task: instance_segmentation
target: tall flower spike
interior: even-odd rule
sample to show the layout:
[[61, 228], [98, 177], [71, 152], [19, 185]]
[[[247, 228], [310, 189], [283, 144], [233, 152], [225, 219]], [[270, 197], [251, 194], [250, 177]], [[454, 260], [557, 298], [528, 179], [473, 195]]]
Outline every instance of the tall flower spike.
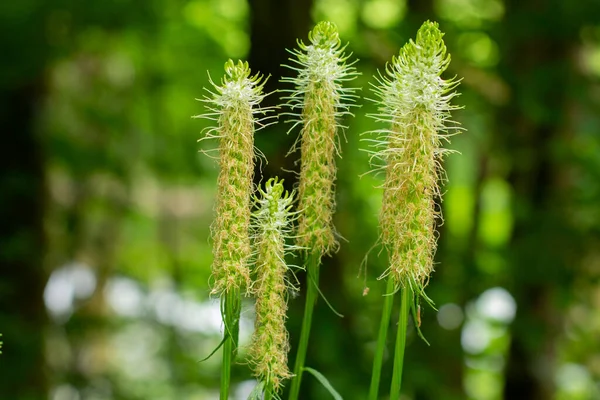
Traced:
[[449, 103], [457, 94], [454, 90], [460, 82], [456, 79], [442, 80], [441, 75], [446, 69], [450, 60], [437, 23], [426, 21], [419, 30], [415, 41], [410, 40], [386, 68], [385, 76], [380, 75], [374, 90], [378, 97], [379, 111], [375, 119], [388, 125], [389, 129], [378, 132], [381, 136], [373, 142], [372, 160], [378, 170], [385, 171], [383, 202], [380, 217], [381, 241], [388, 250], [391, 267], [383, 274], [390, 276], [396, 283], [396, 287], [409, 286], [415, 293], [423, 295], [423, 289], [433, 268], [433, 257], [436, 249], [435, 218], [441, 218], [441, 213], [435, 209], [435, 197], [441, 196], [437, 180], [443, 171], [440, 162], [447, 150], [442, 147], [442, 141], [448, 141], [449, 136], [459, 129], [450, 119], [450, 112], [459, 108]]
[[291, 222], [296, 214], [291, 211], [294, 193], [284, 192], [283, 183], [275, 178], [266, 183], [264, 191], [259, 188], [260, 197], [254, 197], [257, 208], [253, 215], [253, 230], [255, 235], [256, 261], [256, 272], [257, 280], [254, 284], [254, 292], [256, 296], [256, 325], [249, 354], [255, 374], [265, 386], [265, 390], [275, 394], [281, 389], [282, 381], [291, 377], [287, 364], [287, 356], [289, 349], [288, 334], [285, 327], [287, 304], [286, 294], [290, 285], [287, 280], [288, 267], [285, 261], [286, 246], [285, 240], [291, 233]]
[[253, 187], [254, 157], [254, 140], [255, 124], [260, 120], [255, 117], [265, 112], [258, 107], [264, 96], [262, 92], [265, 81], [258, 75], [252, 76], [247, 62], [228, 60], [225, 64], [225, 73], [220, 86], [211, 81], [215, 91], [203, 99], [211, 112], [198, 116], [216, 121], [216, 127], [209, 128], [203, 139], [218, 138], [220, 154], [219, 163], [220, 169], [215, 210], [216, 218], [211, 228], [213, 243], [213, 261], [212, 272], [214, 281], [211, 294], [244, 290], [249, 284], [249, 259], [251, 255], [250, 239], [249, 235], [251, 198]]
[[336, 176], [335, 155], [339, 150], [337, 130], [342, 127], [339, 122], [343, 115], [350, 114], [349, 107], [355, 97], [353, 88], [343, 88], [343, 83], [355, 78], [357, 73], [351, 63], [346, 62], [351, 55], [345, 55], [336, 27], [331, 22], [319, 22], [309, 34], [310, 45], [306, 45], [299, 40], [298, 45], [300, 49], [291, 51], [295, 58], [289, 59], [299, 65], [295, 67], [289, 67], [299, 74], [294, 78], [283, 78], [282, 82], [292, 83], [295, 87], [286, 98], [294, 126], [301, 124], [302, 130], [300, 135], [301, 165], [299, 188], [299, 207], [301, 211], [298, 230], [298, 244], [319, 257], [336, 250], [338, 245], [332, 220], [335, 207], [334, 181]]

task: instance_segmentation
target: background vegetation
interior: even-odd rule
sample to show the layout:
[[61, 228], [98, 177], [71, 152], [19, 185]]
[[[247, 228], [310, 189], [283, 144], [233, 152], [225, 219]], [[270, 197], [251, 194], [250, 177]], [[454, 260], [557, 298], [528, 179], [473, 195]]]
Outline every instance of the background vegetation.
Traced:
[[[407, 399], [574, 399], [600, 399], [600, 53], [600, 2], [592, 0], [292, 0], [132, 0], [104, 1], [4, 1], [0, 7], [0, 118], [3, 135], [0, 159], [0, 331], [4, 342], [0, 359], [0, 398], [21, 400], [132, 399], [216, 399], [218, 390], [220, 356], [199, 364], [220, 340], [219, 302], [207, 300], [211, 254], [208, 240], [217, 170], [214, 162], [200, 153], [196, 143], [205, 122], [189, 118], [204, 111], [199, 101], [210, 75], [218, 80], [227, 57], [248, 59], [253, 70], [272, 75], [267, 91], [277, 89], [290, 48], [319, 20], [331, 19], [360, 61], [358, 85], [367, 98], [372, 77], [427, 18], [439, 21], [453, 59], [450, 74], [464, 78], [458, 102], [466, 107], [455, 116], [469, 131], [455, 138], [451, 147], [463, 153], [446, 159], [448, 177], [436, 269], [427, 291], [440, 310], [422, 309], [422, 327], [431, 347], [409, 332], [403, 389]], [[321, 268], [321, 284], [327, 298], [345, 318], [337, 318], [321, 301], [316, 307], [307, 365], [324, 373], [345, 399], [366, 399], [384, 287], [377, 279], [387, 261], [371, 251], [366, 277], [369, 294], [363, 297], [364, 274], [357, 278], [361, 261], [377, 238], [377, 216], [381, 197], [377, 177], [357, 177], [369, 169], [358, 135], [375, 127], [364, 115], [375, 110], [367, 100], [349, 123], [339, 167], [336, 226], [348, 243]], [[261, 167], [265, 177], [280, 175], [292, 184], [295, 155], [285, 158], [297, 132], [287, 136], [281, 123], [257, 133], [256, 144], [270, 161]], [[237, 365], [233, 372], [235, 398], [242, 400], [254, 384], [246, 365]], [[290, 301], [289, 327], [293, 349], [298, 339], [304, 293]], [[304, 377], [302, 399], [325, 399], [329, 396], [312, 378]], [[242, 323], [242, 341], [250, 337], [253, 314], [248, 302]], [[388, 388], [391, 366], [388, 358], [383, 379]], [[266, 102], [279, 103], [274, 94]]]

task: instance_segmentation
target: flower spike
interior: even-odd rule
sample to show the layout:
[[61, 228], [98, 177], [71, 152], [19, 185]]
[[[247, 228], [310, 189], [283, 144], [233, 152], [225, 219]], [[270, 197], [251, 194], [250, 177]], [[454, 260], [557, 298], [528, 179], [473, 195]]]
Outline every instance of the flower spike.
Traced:
[[275, 178], [266, 182], [265, 189], [258, 188], [260, 197], [255, 197], [256, 210], [252, 214], [256, 253], [256, 279], [253, 289], [256, 299], [256, 326], [249, 353], [251, 366], [259, 380], [264, 383], [265, 390], [274, 394], [279, 392], [282, 385], [282, 381], [292, 376], [287, 366], [287, 357], [289, 349], [288, 333], [285, 327], [288, 289], [295, 290], [287, 280], [288, 266], [285, 261], [285, 254], [294, 247], [286, 245], [285, 240], [292, 232], [291, 224], [297, 214], [291, 211], [295, 193], [284, 192], [282, 181]]
[[355, 97], [354, 93], [357, 89], [344, 87], [343, 83], [355, 78], [358, 74], [353, 66], [354, 62], [346, 63], [351, 55], [345, 55], [337, 29], [333, 23], [320, 21], [309, 34], [310, 44], [306, 45], [301, 41], [297, 42], [299, 48], [290, 52], [295, 57], [290, 60], [299, 66], [289, 68], [297, 72], [297, 76], [293, 78], [283, 78], [281, 82], [292, 83], [294, 88], [286, 98], [291, 111], [286, 114], [292, 117], [293, 127], [303, 125], [299, 139], [301, 154], [301, 167], [299, 183], [299, 207], [300, 213], [297, 244], [320, 257], [339, 248], [332, 220], [335, 207], [334, 181], [336, 176], [335, 155], [340, 153], [338, 142], [338, 129], [343, 129], [339, 121], [345, 114], [351, 114], [349, 110]]
[[211, 228], [213, 243], [213, 259], [212, 273], [214, 281], [211, 293], [219, 295], [225, 292], [245, 290], [250, 284], [249, 263], [251, 252], [249, 231], [251, 198], [253, 187], [254, 161], [254, 141], [255, 125], [261, 120], [256, 116], [266, 112], [258, 106], [265, 96], [262, 91], [265, 81], [259, 74], [252, 76], [247, 62], [228, 60], [225, 64], [225, 74], [219, 86], [211, 81], [215, 90], [203, 99], [211, 112], [198, 116], [216, 121], [216, 126], [209, 128], [203, 139], [218, 139], [220, 152], [219, 163], [220, 169], [215, 210], [216, 218]]
[[450, 119], [450, 112], [459, 108], [450, 102], [457, 94], [454, 90], [460, 81], [453, 79], [443, 80], [440, 75], [448, 68], [450, 60], [437, 23], [426, 21], [418, 31], [416, 41], [410, 40], [385, 68], [385, 75], [380, 75], [374, 91], [378, 97], [379, 114], [374, 115], [375, 119], [388, 125], [388, 129], [379, 132], [379, 138], [373, 142], [372, 161], [377, 170], [385, 171], [383, 202], [380, 217], [381, 242], [389, 250], [390, 266], [384, 274], [394, 280], [397, 288], [408, 285], [415, 293], [423, 295], [423, 289], [433, 269], [433, 257], [436, 249], [435, 218], [441, 219], [441, 213], [435, 209], [435, 197], [441, 197], [438, 180], [443, 171], [440, 163], [444, 154], [450, 152], [441, 145], [459, 128]]

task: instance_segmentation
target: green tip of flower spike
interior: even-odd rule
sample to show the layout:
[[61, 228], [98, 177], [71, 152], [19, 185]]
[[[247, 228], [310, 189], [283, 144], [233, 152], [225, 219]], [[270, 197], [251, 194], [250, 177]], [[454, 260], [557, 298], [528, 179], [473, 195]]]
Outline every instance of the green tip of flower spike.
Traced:
[[339, 46], [341, 42], [337, 28], [333, 23], [326, 21], [322, 21], [317, 24], [311, 32], [309, 32], [309, 39], [312, 44], [317, 47], [325, 48], [329, 48]]
[[264, 97], [263, 91], [266, 80], [259, 74], [251, 75], [251, 71], [248, 62], [238, 60], [237, 63], [230, 59], [224, 65], [225, 73], [221, 80], [221, 86], [213, 84], [217, 92], [212, 99], [207, 100], [216, 104], [225, 109], [230, 107], [234, 108], [240, 106], [239, 102], [242, 102], [257, 106]]
[[229, 59], [225, 64], [224, 68], [226, 73], [225, 81], [227, 82], [231, 81], [235, 82], [239, 82], [249, 77], [251, 72], [249, 66], [248, 62], [240, 61], [239, 59], [237, 65], [233, 60]]
[[425, 21], [419, 29], [417, 33], [416, 40], [417, 45], [424, 46], [430, 46], [434, 47], [441, 42], [443, 44], [442, 40], [444, 33], [440, 31], [438, 22]]
[[[419, 73], [423, 76], [430, 74], [439, 76], [448, 66], [450, 58], [443, 40], [444, 33], [439, 30], [439, 25], [437, 22], [425, 21], [418, 31], [415, 41], [411, 40], [402, 47], [398, 57], [394, 57], [393, 64], [403, 64], [405, 68], [411, 68], [413, 73]], [[401, 73], [406, 71], [398, 71]]]
[[265, 185], [265, 192], [267, 196], [271, 197], [272, 201], [274, 202], [278, 201], [281, 197], [284, 191], [283, 184], [283, 179], [279, 180], [278, 178], [270, 178]]
[[439, 68], [439, 73], [443, 72], [448, 67], [450, 60], [450, 56], [447, 52], [446, 46], [443, 39], [444, 33], [440, 31], [439, 26], [437, 22], [425, 21], [417, 33], [416, 40], [416, 48], [421, 51], [420, 59], [426, 62], [429, 61], [429, 65], [425, 65], [426, 68]]
[[255, 196], [255, 202], [258, 206], [258, 210], [254, 214], [260, 229], [265, 230], [286, 228], [288, 225], [292, 216], [291, 209], [295, 192], [290, 193], [284, 190], [283, 180], [276, 177], [268, 180], [265, 185], [265, 189], [259, 188], [258, 191], [261, 197]]

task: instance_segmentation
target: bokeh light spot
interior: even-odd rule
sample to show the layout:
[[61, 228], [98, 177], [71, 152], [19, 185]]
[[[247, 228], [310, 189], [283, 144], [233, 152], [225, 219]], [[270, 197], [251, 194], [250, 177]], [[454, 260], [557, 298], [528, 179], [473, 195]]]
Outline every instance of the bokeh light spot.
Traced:
[[516, 314], [516, 302], [509, 292], [500, 287], [496, 287], [483, 292], [477, 301], [476, 306], [479, 313], [484, 317], [503, 323], [508, 324], [512, 322]]
[[388, 0], [369, 0], [364, 3], [362, 11], [362, 18], [366, 25], [372, 28], [379, 29], [384, 29], [393, 27], [401, 20], [405, 13], [406, 9], [406, 5], [404, 1]]
[[443, 328], [448, 330], [452, 330], [458, 328], [462, 323], [464, 318], [464, 314], [461, 307], [457, 305], [452, 303], [448, 303], [440, 307], [437, 314], [437, 318], [439, 325]]

